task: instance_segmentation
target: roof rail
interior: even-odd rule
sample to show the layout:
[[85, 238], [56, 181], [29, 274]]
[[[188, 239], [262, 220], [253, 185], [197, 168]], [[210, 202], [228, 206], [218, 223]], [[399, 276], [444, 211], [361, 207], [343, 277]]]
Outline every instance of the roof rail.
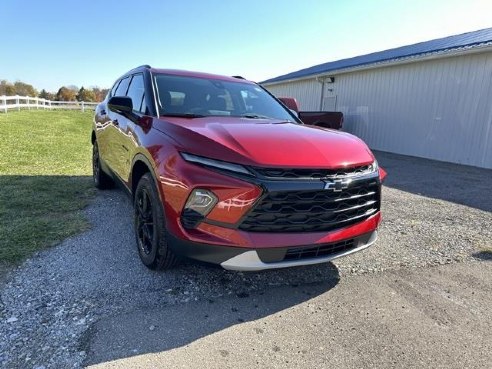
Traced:
[[134, 73], [138, 71], [142, 68], [145, 68], [150, 69], [151, 67], [150, 65], [144, 64], [146, 65], [141, 65], [131, 69], [131, 70], [126, 73]]
[[245, 78], [241, 76], [235, 75], [237, 76], [232, 76], [232, 77], [237, 79], [241, 79], [245, 80]]

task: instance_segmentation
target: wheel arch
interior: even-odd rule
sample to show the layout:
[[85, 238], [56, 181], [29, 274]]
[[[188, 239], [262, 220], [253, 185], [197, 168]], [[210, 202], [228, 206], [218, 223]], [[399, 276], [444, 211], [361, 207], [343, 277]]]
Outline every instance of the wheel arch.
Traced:
[[151, 176], [157, 189], [157, 191], [162, 202], [163, 196], [159, 183], [156, 176], [155, 171], [150, 161], [147, 157], [142, 154], [137, 154], [133, 159], [131, 175], [130, 186], [132, 198], [134, 197], [134, 194], [139, 181], [145, 173], [150, 173]]

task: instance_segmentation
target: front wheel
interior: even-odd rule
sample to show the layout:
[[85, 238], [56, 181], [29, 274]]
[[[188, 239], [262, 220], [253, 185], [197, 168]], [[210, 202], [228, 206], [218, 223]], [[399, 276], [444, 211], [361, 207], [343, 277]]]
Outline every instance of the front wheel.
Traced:
[[163, 207], [152, 178], [149, 173], [143, 175], [138, 184], [134, 196], [134, 226], [136, 239], [139, 255], [144, 265], [151, 269], [158, 270], [169, 269], [173, 267], [177, 264], [177, 259], [167, 244], [166, 235], [165, 216], [164, 218]]

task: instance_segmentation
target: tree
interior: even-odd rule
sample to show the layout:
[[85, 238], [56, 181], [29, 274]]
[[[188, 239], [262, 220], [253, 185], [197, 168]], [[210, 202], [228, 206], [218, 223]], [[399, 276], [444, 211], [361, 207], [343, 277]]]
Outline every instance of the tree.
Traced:
[[96, 100], [96, 96], [94, 92], [91, 90], [86, 89], [82, 86], [78, 92], [77, 96], [77, 100], [79, 101], [92, 102]]
[[56, 100], [59, 101], [75, 101], [76, 99], [76, 92], [72, 90], [67, 88], [68, 87], [62, 86], [58, 91], [56, 95]]
[[110, 89], [102, 89], [96, 86], [91, 88], [95, 95], [95, 100], [96, 102], [100, 102], [103, 101], [107, 94], [109, 90]]
[[8, 83], [6, 80], [0, 80], [0, 96], [2, 95], [6, 95], [6, 87]]
[[47, 91], [43, 89], [39, 92], [30, 84], [19, 81], [17, 81], [13, 84], [6, 80], [0, 80], [0, 96], [6, 95], [7, 96], [16, 96], [14, 95], [24, 96], [39, 97], [47, 100], [70, 101], [75, 101], [98, 102], [103, 101], [109, 90], [107, 89], [102, 89], [96, 86], [87, 89], [83, 87], [79, 88], [74, 85], [70, 85], [61, 87], [56, 94]]
[[35, 97], [39, 94], [38, 93], [35, 88], [31, 85], [20, 81], [16, 81], [14, 85], [15, 91], [17, 95], [22, 96], [28, 96]]
[[42, 89], [38, 97], [41, 98], [48, 100], [55, 100], [55, 95], [52, 93], [48, 92], [44, 89]]
[[15, 88], [11, 83], [6, 80], [1, 80], [0, 83], [0, 96], [4, 95], [8, 96], [12, 96], [16, 95]]
[[37, 92], [32, 85], [28, 84], [18, 81], [13, 84], [5, 80], [0, 80], [0, 95], [15, 96], [15, 95], [24, 96], [30, 96], [34, 97], [37, 96]]
[[5, 95], [10, 96], [15, 96], [17, 94], [16, 91], [15, 87], [12, 85], [10, 84], [6, 86]]

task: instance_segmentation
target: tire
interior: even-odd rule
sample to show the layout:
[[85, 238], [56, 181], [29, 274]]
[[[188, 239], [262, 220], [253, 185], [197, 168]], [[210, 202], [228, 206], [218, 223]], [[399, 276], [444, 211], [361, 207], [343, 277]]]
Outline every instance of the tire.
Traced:
[[143, 175], [138, 184], [134, 196], [134, 228], [137, 246], [140, 258], [144, 265], [153, 270], [165, 270], [174, 267], [178, 262], [177, 258], [168, 246], [166, 235], [166, 224], [162, 205], [155, 185], [151, 175], [148, 173]]
[[93, 147], [92, 163], [93, 173], [93, 179], [95, 187], [99, 189], [108, 189], [113, 187], [114, 183], [111, 177], [109, 176], [102, 170], [101, 165], [98, 148], [97, 142], [94, 142]]

